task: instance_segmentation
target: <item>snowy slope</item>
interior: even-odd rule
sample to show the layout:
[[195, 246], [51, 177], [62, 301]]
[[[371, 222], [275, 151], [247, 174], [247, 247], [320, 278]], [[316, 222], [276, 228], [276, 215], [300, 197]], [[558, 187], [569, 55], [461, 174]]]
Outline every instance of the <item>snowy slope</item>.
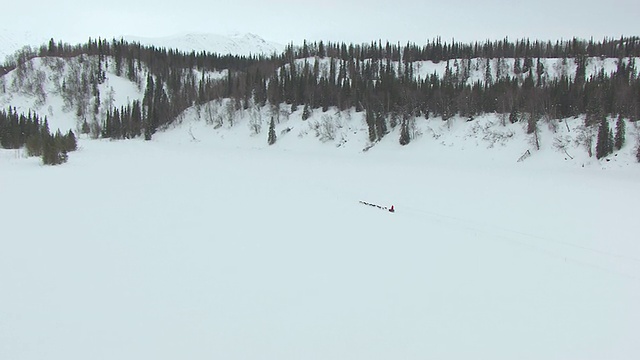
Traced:
[[[98, 59], [94, 57], [80, 56], [75, 58], [65, 59], [47, 57], [43, 58], [35, 58], [27, 62], [23, 67], [25, 76], [20, 77], [16, 69], [0, 78], [0, 107], [5, 109], [9, 106], [14, 107], [20, 114], [35, 110], [41, 117], [47, 117], [51, 130], [59, 129], [64, 132], [70, 129], [77, 133], [84, 119], [90, 122], [95, 120], [100, 123], [110, 105], [118, 107], [129, 105], [132, 100], [141, 100], [143, 95], [143, 82], [137, 84], [121, 76], [117, 76], [111, 68], [106, 70], [104, 83], [97, 86], [101, 95], [98, 113], [89, 112], [81, 117], [77, 117], [78, 99], [64, 101], [62, 86], [70, 87], [81, 82], [82, 78], [88, 79], [90, 72], [94, 71]], [[83, 100], [87, 102], [87, 110], [93, 109], [95, 98]]]
[[[43, 117], [47, 117], [51, 130], [59, 129], [64, 132], [71, 130], [78, 132], [83, 121], [102, 123], [106, 116], [106, 111], [113, 107], [118, 108], [129, 105], [135, 100], [142, 100], [146, 81], [146, 69], [144, 65], [135, 82], [116, 74], [114, 60], [106, 58], [105, 81], [97, 86], [99, 94], [98, 99], [91, 94], [88, 98], [77, 99], [77, 95], [81, 95], [82, 91], [73, 91], [74, 86], [79, 87], [84, 78], [87, 82], [98, 69], [98, 58], [85, 55], [66, 59], [52, 57], [34, 58], [0, 78], [0, 108], [15, 107], [20, 114], [34, 111]], [[218, 79], [226, 77], [226, 71], [208, 72], [204, 74], [205, 79]], [[79, 102], [85, 105], [84, 114], [78, 115]], [[193, 70], [194, 77], [199, 79], [204, 75], [200, 71]], [[95, 111], [97, 101], [99, 101], [97, 113]]]
[[[454, 118], [445, 122], [438, 118], [416, 118], [411, 121], [413, 142], [406, 151], [425, 146], [432, 152], [444, 147], [461, 150], [474, 149], [471, 153], [460, 156], [479, 156], [502, 157], [505, 163], [512, 163], [529, 150], [534, 156], [527, 162], [535, 161], [539, 153], [547, 151], [552, 153], [554, 159], [573, 167], [587, 165], [610, 167], [616, 164], [634, 164], [638, 124], [627, 123], [627, 144], [607, 161], [600, 161], [590, 158], [586, 138], [594, 139], [596, 129], [584, 129], [582, 118], [558, 120], [543, 120], [539, 125], [540, 152], [535, 147], [533, 137], [524, 133], [525, 122], [510, 124], [504, 115], [487, 114], [473, 120]], [[356, 113], [353, 109], [341, 112], [331, 109], [327, 113], [315, 108], [309, 121], [302, 121], [302, 107], [293, 112], [287, 104], [276, 108], [269, 106], [260, 108], [250, 104], [249, 109], [237, 111], [226, 101], [214, 101], [188, 109], [177, 119], [181, 125], [176, 130], [191, 140], [190, 130], [196, 137], [213, 136], [233, 144], [252, 137], [263, 146], [271, 117], [276, 119], [276, 129], [279, 136], [278, 146], [287, 146], [296, 151], [302, 143], [323, 147], [336, 147], [351, 153], [361, 152], [372, 145], [368, 141], [368, 132], [362, 113]], [[0, 108], [16, 107], [19, 112], [37, 111], [41, 116], [47, 116], [51, 130], [60, 129], [65, 132], [71, 129], [77, 132], [84, 119], [102, 124], [108, 105], [119, 107], [128, 105], [132, 100], [142, 100], [145, 76], [139, 74], [137, 83], [115, 75], [112, 61], [107, 61], [110, 65], [106, 72], [106, 81], [99, 85], [100, 103], [98, 114], [93, 112], [95, 98], [86, 99], [89, 113], [77, 117], [77, 101], [65, 100], [62, 89], [65, 83], [71, 84], [95, 71], [97, 58], [79, 57], [69, 59], [47, 58], [35, 58], [24, 65], [24, 76], [20, 77], [17, 69], [0, 78]], [[588, 76], [603, 69], [608, 72], [615, 67], [615, 59], [607, 60], [591, 59]], [[573, 76], [575, 68], [559, 69], [553, 66], [555, 59], [546, 59], [545, 69], [549, 69], [545, 76], [551, 78], [566, 70], [567, 76]], [[399, 148], [399, 127], [395, 127], [383, 140]], [[330, 59], [319, 59], [321, 71], [328, 73]], [[210, 78], [224, 78], [225, 72], [204, 74]], [[480, 67], [469, 74], [472, 79], [485, 71]], [[296, 64], [304, 67], [304, 59]], [[492, 150], [486, 153], [476, 148]], [[202, 74], [195, 74], [195, 78], [201, 78]], [[614, 118], [610, 126], [614, 128]]]
[[[515, 74], [514, 70], [515, 58], [492, 59], [474, 58], [472, 59], [454, 59], [435, 63], [431, 61], [417, 61], [412, 63], [414, 78], [419, 79], [425, 79], [434, 74], [439, 78], [445, 77], [447, 65], [452, 76], [461, 81], [466, 78], [466, 84], [484, 83], [486, 74], [490, 74], [493, 82], [507, 77], [516, 78], [521, 82], [527, 77], [528, 73]], [[541, 81], [551, 81], [564, 76], [572, 79], [575, 75], [577, 67], [574, 59], [550, 58], [533, 58], [532, 74], [534, 78], [534, 82], [537, 81], [536, 66], [538, 59], [542, 66]], [[602, 69], [607, 74], [614, 72], [617, 67], [619, 59], [611, 58], [589, 57], [586, 61], [585, 78], [598, 74]], [[307, 66], [312, 70], [317, 60], [321, 76], [328, 77], [330, 72], [330, 62], [334, 61], [338, 69], [341, 60], [327, 58], [320, 58], [311, 57], [295, 60], [297, 70], [302, 70]], [[390, 63], [394, 72], [407, 70], [402, 64], [396, 61]], [[626, 65], [632, 58], [621, 58]], [[524, 59], [517, 59], [522, 67]], [[636, 75], [640, 75], [640, 69], [636, 68]], [[371, 60], [363, 60], [362, 63], [371, 63]], [[640, 62], [640, 58], [635, 58], [635, 63]], [[378, 64], [386, 66], [386, 61]], [[490, 68], [487, 73], [487, 64]]]
[[[447, 153], [446, 162], [454, 159], [470, 166], [482, 166], [487, 158], [507, 167], [518, 166], [558, 166], [568, 168], [592, 167], [605, 169], [609, 168], [638, 167], [635, 156], [640, 132], [639, 124], [626, 121], [626, 141], [624, 147], [605, 159], [597, 160], [589, 155], [589, 147], [594, 155], [597, 129], [584, 127], [584, 117], [570, 118], [559, 120], [543, 120], [538, 123], [538, 150], [534, 135], [526, 135], [526, 121], [510, 124], [507, 115], [487, 114], [477, 117], [473, 121], [457, 116], [445, 121], [438, 117], [428, 119], [421, 117], [411, 119], [409, 123], [412, 142], [404, 147], [399, 144], [400, 126], [389, 128], [389, 132], [379, 143], [371, 144], [368, 138], [368, 129], [363, 112], [358, 113], [353, 109], [341, 112], [331, 107], [326, 113], [316, 108], [307, 120], [302, 120], [302, 107], [293, 112], [290, 105], [256, 107], [251, 105], [248, 110], [230, 111], [233, 107], [228, 100], [211, 102], [185, 111], [181, 116], [181, 122], [173, 126], [170, 132], [173, 136], [187, 142], [193, 141], [225, 144], [232, 148], [250, 139], [253, 148], [264, 148], [271, 117], [275, 119], [275, 130], [278, 137], [275, 147], [294, 152], [310, 150], [323, 152], [335, 150], [350, 154], [374, 152], [381, 148], [392, 148], [402, 152], [434, 155], [432, 161], [439, 161], [441, 153]], [[531, 154], [521, 163], [517, 162], [527, 151]], [[610, 118], [610, 127], [615, 129], [615, 119]]]
[[221, 54], [242, 55], [246, 56], [251, 55], [271, 55], [275, 53], [279, 54], [284, 50], [284, 46], [273, 42], [269, 42], [254, 34], [241, 34], [237, 33], [226, 36], [214, 34], [191, 33], [189, 34], [158, 38], [148, 38], [132, 36], [124, 36], [123, 38], [129, 42], [137, 42], [143, 45], [168, 48], [169, 49], [177, 49], [184, 52], [189, 52], [193, 51], [200, 52], [204, 51]]

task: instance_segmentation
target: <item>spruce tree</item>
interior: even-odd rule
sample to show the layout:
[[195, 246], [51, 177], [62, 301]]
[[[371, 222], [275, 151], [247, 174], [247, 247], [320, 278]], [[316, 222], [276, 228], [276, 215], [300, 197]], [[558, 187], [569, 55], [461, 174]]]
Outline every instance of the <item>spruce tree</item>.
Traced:
[[144, 139], [147, 141], [151, 140], [152, 138], [153, 133], [152, 132], [151, 127], [147, 124], [144, 129]]
[[529, 115], [527, 121], [527, 134], [531, 134], [535, 132], [537, 129], [538, 116], [532, 113], [530, 114]]
[[365, 113], [365, 117], [368, 128], [369, 138], [370, 142], [375, 142], [379, 139], [376, 133], [375, 118], [374, 114], [373, 113], [370, 109], [366, 109]]
[[56, 149], [60, 152], [68, 152], [67, 149], [66, 136], [62, 135], [61, 131], [58, 129], [53, 137], [54, 137], [55, 145]]
[[387, 134], [388, 131], [385, 117], [382, 111], [380, 110], [379, 110], [374, 113], [375, 119], [375, 125], [376, 133], [378, 136], [378, 140], [382, 138], [383, 136]]
[[43, 146], [43, 142], [42, 137], [40, 133], [34, 133], [36, 134], [32, 134], [27, 138], [26, 147], [27, 152], [28, 156], [41, 156], [42, 154]]
[[50, 136], [50, 131], [47, 118], [45, 116], [45, 120], [40, 130], [41, 131], [41, 135], [43, 139], [46, 139], [47, 136]]
[[311, 116], [311, 112], [310, 108], [308, 104], [305, 104], [302, 115], [302, 120], [306, 120]]
[[625, 123], [621, 116], [619, 116], [616, 125], [616, 130], [614, 142], [614, 146], [615, 150], [619, 150], [624, 146], [625, 140]]
[[409, 134], [408, 123], [406, 119], [403, 119], [401, 125], [400, 137], [399, 141], [402, 146], [409, 144], [411, 140]]
[[44, 165], [57, 165], [66, 162], [68, 158], [66, 152], [61, 150], [59, 147], [55, 137], [49, 134], [48, 133], [44, 140], [43, 146], [42, 159]]
[[610, 150], [612, 146], [610, 138], [611, 131], [609, 127], [607, 119], [603, 117], [600, 125], [597, 137], [596, 150], [596, 158], [600, 159], [610, 154]]
[[509, 116], [509, 120], [511, 123], [515, 123], [519, 121], [519, 116], [517, 110], [514, 108], [510, 114]]
[[522, 68], [520, 62], [520, 58], [516, 57], [514, 63], [514, 69], [513, 67], [514, 74], [518, 75], [522, 73]]
[[83, 134], [89, 134], [90, 132], [90, 126], [86, 119], [83, 122], [81, 130], [82, 135]]
[[493, 82], [492, 75], [491, 65], [491, 61], [488, 57], [486, 60], [485, 69], [484, 81], [486, 86], [491, 86]]
[[105, 120], [103, 121], [102, 132], [101, 136], [104, 138], [110, 138], [112, 135], [111, 110], [107, 110]]
[[544, 73], [544, 66], [541, 62], [540, 57], [537, 58], [536, 70], [537, 80], [536, 84], [538, 87], [542, 86], [542, 76]]
[[31, 134], [27, 139], [27, 155], [32, 156], [41, 156], [42, 154], [42, 137], [38, 134]]
[[118, 109], [116, 108], [113, 112], [111, 120], [111, 130], [110, 137], [114, 139], [121, 139], [122, 137], [122, 126], [120, 113]]
[[276, 137], [275, 126], [274, 118], [272, 116], [270, 123], [268, 134], [268, 145], [274, 145], [277, 139]]
[[74, 151], [77, 150], [77, 140], [74, 133], [70, 130], [69, 131], [64, 138], [64, 145], [65, 143], [64, 149], [68, 152]]

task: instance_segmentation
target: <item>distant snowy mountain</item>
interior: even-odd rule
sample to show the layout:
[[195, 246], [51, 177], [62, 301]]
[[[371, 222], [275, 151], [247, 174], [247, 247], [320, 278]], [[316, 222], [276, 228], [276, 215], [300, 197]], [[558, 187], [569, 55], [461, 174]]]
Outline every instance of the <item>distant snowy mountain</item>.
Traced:
[[[243, 55], [269, 55], [284, 51], [284, 45], [268, 41], [257, 35], [248, 33], [244, 34], [237, 33], [226, 36], [214, 34], [192, 34], [177, 35], [168, 37], [151, 38], [134, 36], [123, 36], [124, 40], [131, 42], [138, 42], [143, 45], [161, 47], [188, 52], [194, 51], [199, 52], [204, 51], [222, 54]], [[26, 46], [37, 47], [48, 42], [49, 38], [29, 32], [17, 32], [6, 29], [0, 28], [0, 64], [4, 63], [7, 57]]]
[[191, 33], [192, 34], [179, 35], [167, 37], [154, 38], [150, 38], [131, 36], [124, 36], [123, 39], [129, 42], [138, 42], [143, 45], [161, 47], [172, 49], [177, 49], [186, 52], [196, 51], [197, 52], [205, 51], [214, 53], [238, 55], [270, 55], [274, 53], [281, 53], [284, 49], [284, 45], [266, 41], [266, 40], [254, 34], [243, 34], [237, 33], [226, 36], [214, 34], [207, 34], [201, 33], [197, 34]]
[[4, 63], [7, 56], [12, 55], [18, 50], [19, 50], [26, 46], [38, 47], [48, 41], [45, 37], [39, 36], [27, 31], [23, 32], [17, 32], [2, 28], [0, 28], [0, 64]]

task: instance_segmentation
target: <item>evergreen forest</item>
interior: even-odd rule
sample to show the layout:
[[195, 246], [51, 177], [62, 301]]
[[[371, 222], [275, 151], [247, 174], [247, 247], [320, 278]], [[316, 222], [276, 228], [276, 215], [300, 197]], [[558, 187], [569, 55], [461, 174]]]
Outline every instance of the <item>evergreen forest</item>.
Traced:
[[[85, 44], [71, 45], [53, 40], [37, 49], [26, 49], [19, 52], [0, 68], [0, 77], [14, 70], [19, 78], [29, 71], [27, 64], [33, 58], [86, 58], [91, 65], [75, 79], [68, 79], [61, 84], [82, 123], [81, 132], [114, 139], [141, 137], [149, 140], [157, 130], [173, 122], [185, 109], [219, 99], [231, 99], [235, 110], [258, 106], [288, 104], [292, 111], [303, 108], [303, 120], [314, 109], [326, 111], [331, 108], [364, 112], [370, 141], [375, 142], [400, 125], [400, 143], [404, 145], [411, 140], [406, 129], [410, 119], [418, 117], [448, 119], [456, 115], [470, 119], [485, 113], [503, 114], [511, 122], [527, 122], [527, 130], [533, 132], [540, 120], [585, 116], [585, 126], [599, 128], [597, 157], [605, 156], [624, 143], [624, 122], [614, 134], [604, 119], [617, 118], [634, 122], [640, 119], [640, 79], [636, 62], [640, 55], [640, 37], [623, 37], [598, 41], [575, 39], [552, 42], [533, 41], [528, 39], [491, 41], [471, 43], [443, 42], [440, 38], [427, 41], [424, 45], [375, 42], [360, 44], [306, 42], [301, 46], [288, 45], [282, 54], [247, 56], [223, 55], [204, 52], [187, 53], [165, 48], [148, 47], [122, 40], [90, 39]], [[145, 89], [142, 101], [132, 100], [128, 106], [110, 108], [99, 121], [91, 120], [90, 114], [98, 112], [97, 105], [92, 109], [91, 104], [101, 104], [98, 87], [104, 80], [107, 67]], [[40, 142], [47, 143], [46, 122], [34, 114], [16, 114], [10, 109], [0, 114], [0, 133], [3, 147], [14, 148], [28, 143], [33, 134], [40, 134]], [[551, 78], [545, 77], [544, 59], [555, 59], [576, 71]], [[416, 76], [416, 67], [421, 61], [446, 65], [444, 75]], [[616, 59], [615, 71], [588, 73], [589, 63], [594, 59]], [[470, 79], [470, 68], [482, 62], [486, 75], [481, 79]], [[221, 77], [206, 76], [212, 72], [225, 74]], [[270, 134], [269, 143], [276, 141]]]

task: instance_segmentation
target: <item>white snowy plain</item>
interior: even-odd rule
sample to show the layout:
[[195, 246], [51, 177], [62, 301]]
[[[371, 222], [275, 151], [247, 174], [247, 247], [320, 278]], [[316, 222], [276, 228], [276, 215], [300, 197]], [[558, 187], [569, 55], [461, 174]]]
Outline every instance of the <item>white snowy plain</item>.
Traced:
[[[0, 359], [67, 359], [636, 359], [640, 351], [640, 247], [636, 208], [640, 201], [638, 166], [569, 166], [556, 160], [559, 154], [545, 151], [520, 164], [503, 148], [448, 147], [426, 140], [400, 147], [395, 136], [366, 152], [337, 148], [314, 140], [283, 136], [270, 148], [265, 137], [246, 137], [246, 129], [220, 134], [196, 121], [156, 135], [152, 141], [80, 140], [80, 147], [63, 166], [45, 167], [35, 158], [23, 159], [17, 151], [0, 151]], [[395, 214], [359, 204], [360, 200], [397, 208]]]

